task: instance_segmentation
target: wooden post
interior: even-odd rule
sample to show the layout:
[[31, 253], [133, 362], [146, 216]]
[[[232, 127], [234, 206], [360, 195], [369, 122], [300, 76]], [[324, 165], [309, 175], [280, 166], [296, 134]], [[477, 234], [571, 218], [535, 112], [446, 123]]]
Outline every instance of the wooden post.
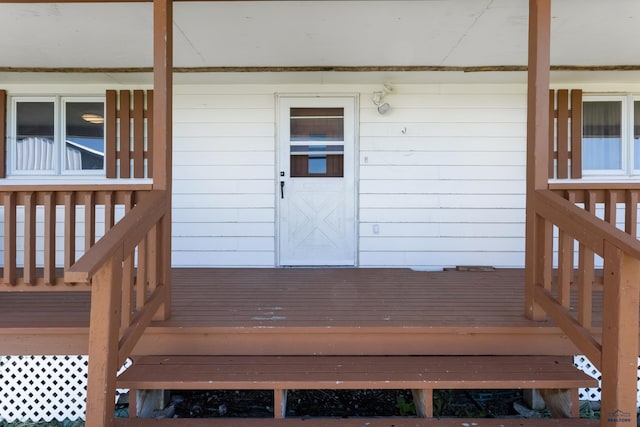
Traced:
[[602, 386], [601, 409], [601, 426], [611, 427], [636, 425], [637, 366], [638, 354], [638, 328], [639, 316], [638, 312], [640, 283], [640, 261], [628, 256], [607, 241], [605, 247], [603, 327], [602, 336]]
[[[412, 389], [412, 393], [414, 404], [416, 411], [416, 416], [419, 418], [431, 418], [434, 416], [433, 411], [433, 389]], [[438, 416], [441, 414], [437, 414]]]
[[526, 238], [525, 261], [525, 312], [528, 318], [542, 321], [545, 317], [543, 310], [534, 302], [534, 294], [535, 284], [544, 282], [544, 278], [538, 277], [538, 273], [543, 270], [536, 268], [536, 254], [540, 252], [541, 248], [536, 248], [536, 237], [546, 234], [536, 229], [541, 225], [547, 226], [544, 221], [536, 220], [535, 197], [535, 191], [548, 188], [549, 150], [548, 140], [549, 130], [549, 93], [551, 0], [529, 0], [529, 52], [528, 77], [527, 157]]
[[284, 419], [286, 416], [287, 397], [288, 391], [285, 389], [274, 389], [274, 418], [279, 419]]
[[[153, 154], [152, 161], [153, 189], [166, 191], [166, 197], [171, 198], [172, 186], [172, 95], [173, 73], [173, 0], [154, 0], [154, 84], [153, 107]], [[160, 246], [163, 272], [161, 278], [165, 293], [163, 305], [160, 309], [157, 317], [166, 319], [170, 316], [171, 280], [171, 202], [161, 222], [160, 229]]]
[[115, 401], [116, 375], [119, 368], [118, 363], [118, 353], [121, 301], [121, 284], [122, 266], [121, 257], [114, 256], [95, 275], [92, 281], [90, 327], [89, 331], [88, 370], [86, 420], [86, 427], [107, 427], [113, 425], [115, 414], [114, 407]]
[[154, 145], [153, 154], [153, 189], [171, 191], [172, 170], [172, 101], [173, 45], [173, 15], [172, 11], [173, 5], [173, 0], [154, 0], [153, 4], [154, 22], [154, 65], [153, 69], [154, 79], [153, 114], [153, 141]]

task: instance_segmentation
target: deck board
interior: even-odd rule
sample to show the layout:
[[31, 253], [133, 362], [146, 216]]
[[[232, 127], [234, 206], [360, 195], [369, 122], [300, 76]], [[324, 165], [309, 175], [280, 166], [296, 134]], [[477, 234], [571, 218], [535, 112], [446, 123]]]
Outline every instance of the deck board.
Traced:
[[[226, 269], [186, 268], [173, 270], [173, 291], [172, 316], [168, 321], [154, 322], [136, 349], [136, 353], [173, 354], [168, 350], [182, 354], [351, 354], [558, 354], [574, 354], [575, 348], [551, 322], [533, 322], [524, 317], [523, 270], [420, 272], [407, 269], [352, 269], [348, 268], [270, 269]], [[40, 341], [50, 347], [57, 337], [60, 348], [83, 349], [86, 343], [90, 296], [88, 292], [38, 293], [0, 293], [0, 333], [7, 353], [27, 349], [38, 349]], [[595, 325], [601, 321], [601, 293], [595, 292]]]

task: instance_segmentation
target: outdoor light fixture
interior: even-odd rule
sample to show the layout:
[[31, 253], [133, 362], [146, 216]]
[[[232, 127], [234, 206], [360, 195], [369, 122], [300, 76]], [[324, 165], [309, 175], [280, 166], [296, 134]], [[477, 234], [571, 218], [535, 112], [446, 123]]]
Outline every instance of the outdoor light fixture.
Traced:
[[385, 96], [390, 93], [393, 89], [389, 83], [385, 83], [383, 86], [383, 90], [374, 92], [373, 95], [373, 103], [377, 106], [378, 114], [383, 114], [387, 113], [390, 109], [390, 105], [384, 101]]
[[104, 122], [104, 118], [102, 115], [91, 113], [85, 113], [81, 115], [81, 117], [84, 121], [95, 124], [103, 124]]

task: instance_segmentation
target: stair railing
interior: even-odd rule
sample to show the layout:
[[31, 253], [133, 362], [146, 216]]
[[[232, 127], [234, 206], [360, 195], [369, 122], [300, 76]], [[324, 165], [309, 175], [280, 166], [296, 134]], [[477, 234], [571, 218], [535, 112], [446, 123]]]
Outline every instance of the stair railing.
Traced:
[[[538, 190], [535, 195], [535, 234], [534, 239], [535, 263], [532, 283], [527, 283], [527, 301], [531, 302], [527, 309], [530, 317], [541, 320], [547, 315], [561, 328], [577, 347], [602, 372], [601, 426], [629, 425], [636, 417], [636, 403], [640, 292], [640, 242], [633, 236], [617, 228], [614, 224], [597, 217], [588, 200], [584, 210], [575, 205], [577, 194], [566, 193], [568, 200], [549, 190]], [[603, 258], [603, 315], [601, 328], [594, 327], [593, 313], [594, 271], [594, 254]], [[572, 282], [577, 286], [577, 307], [572, 307], [571, 290]], [[577, 240], [578, 276], [574, 278], [574, 261]], [[608, 220], [613, 219], [614, 202], [606, 208]], [[557, 251], [554, 252], [554, 234], [557, 238]], [[638, 200], [636, 196], [629, 196], [629, 201]], [[557, 276], [553, 274], [554, 265], [557, 265]], [[633, 203], [633, 209], [637, 209], [637, 205]]]
[[153, 319], [163, 319], [168, 317], [170, 308], [170, 261], [167, 257], [170, 234], [170, 195], [163, 191], [151, 191], [139, 202], [63, 275], [65, 282], [89, 285], [91, 289], [91, 307], [89, 337], [86, 426], [109, 426], [114, 424], [114, 408], [117, 371], [128, 357], [146, 328]]

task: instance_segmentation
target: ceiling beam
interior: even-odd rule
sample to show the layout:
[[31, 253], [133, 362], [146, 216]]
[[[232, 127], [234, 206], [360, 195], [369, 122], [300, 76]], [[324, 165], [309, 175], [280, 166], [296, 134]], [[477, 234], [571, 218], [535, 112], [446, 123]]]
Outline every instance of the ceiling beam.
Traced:
[[[423, 65], [401, 66], [388, 66], [382, 65], [380, 66], [216, 66], [194, 67], [173, 67], [174, 73], [213, 73], [290, 72], [456, 72], [471, 73], [494, 72], [526, 72], [529, 68], [525, 65], [498, 65], [476, 66], [433, 66]], [[146, 73], [153, 73], [153, 67], [16, 67], [0, 66], [0, 73]], [[549, 70], [556, 71], [640, 71], [640, 65], [552, 65]]]

